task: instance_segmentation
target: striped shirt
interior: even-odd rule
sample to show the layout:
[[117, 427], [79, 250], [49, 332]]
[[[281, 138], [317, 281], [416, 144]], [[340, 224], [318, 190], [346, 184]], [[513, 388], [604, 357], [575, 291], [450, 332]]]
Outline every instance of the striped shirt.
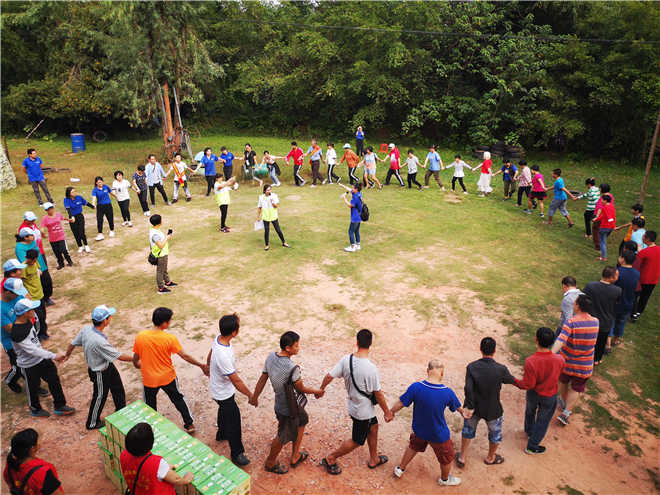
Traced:
[[600, 192], [599, 188], [595, 186], [591, 186], [586, 194], [587, 199], [587, 203], [585, 209], [588, 211], [594, 211], [597, 203], [600, 198]]
[[582, 378], [588, 378], [593, 374], [594, 360], [594, 352], [599, 330], [599, 320], [594, 317], [588, 316], [584, 319], [575, 317], [570, 319], [563, 325], [562, 330], [557, 340], [563, 343], [560, 353], [565, 358], [565, 366], [563, 374], [575, 376]]

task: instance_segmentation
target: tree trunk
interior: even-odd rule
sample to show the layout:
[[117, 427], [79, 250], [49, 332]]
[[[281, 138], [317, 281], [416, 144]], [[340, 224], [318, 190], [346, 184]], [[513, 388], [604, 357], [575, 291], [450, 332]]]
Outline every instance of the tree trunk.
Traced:
[[0, 191], [4, 191], [16, 188], [17, 184], [15, 175], [8, 157], [6, 141], [4, 135], [2, 138], [2, 145], [0, 148]]

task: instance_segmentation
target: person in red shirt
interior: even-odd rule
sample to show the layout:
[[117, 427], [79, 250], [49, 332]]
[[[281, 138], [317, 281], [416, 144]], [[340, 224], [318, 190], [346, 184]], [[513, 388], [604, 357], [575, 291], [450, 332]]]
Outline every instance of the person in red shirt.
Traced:
[[396, 147], [394, 143], [390, 143], [388, 147], [388, 156], [390, 160], [390, 168], [388, 171], [385, 182], [385, 185], [389, 185], [391, 177], [394, 175], [399, 182], [400, 187], [405, 187], [404, 181], [401, 177], [399, 172], [400, 166], [400, 152]]
[[596, 207], [596, 213], [594, 219], [594, 223], [599, 221], [599, 236], [600, 256], [597, 258], [601, 261], [607, 261], [607, 239], [608, 237], [616, 227], [616, 214], [614, 206], [612, 202], [612, 196], [609, 194], [603, 194], [600, 199], [602, 201], [601, 205]]
[[299, 173], [303, 164], [303, 158], [304, 154], [302, 149], [299, 147], [295, 141], [291, 142], [292, 147], [290, 151], [285, 158], [287, 165], [289, 165], [289, 160], [293, 159], [293, 173], [295, 181], [295, 185], [299, 187], [303, 186], [306, 182]]
[[547, 447], [540, 445], [545, 435], [557, 405], [558, 380], [565, 364], [565, 359], [561, 355], [552, 353], [551, 349], [554, 339], [554, 333], [550, 328], [542, 327], [537, 330], [536, 337], [537, 351], [525, 360], [523, 380], [515, 379], [516, 386], [527, 391], [526, 396], [526, 405], [524, 429], [528, 437], [528, 442], [524, 453], [531, 454], [543, 454]]
[[660, 246], [656, 246], [657, 234], [655, 231], [647, 231], [643, 237], [643, 242], [648, 246], [638, 253], [633, 267], [637, 269], [640, 273], [640, 278], [636, 294], [635, 308], [631, 317], [632, 321], [636, 321], [640, 317], [644, 310], [652, 293], [660, 278]]
[[[607, 183], [602, 183], [599, 185], [600, 193], [600, 197], [597, 202], [595, 208], [596, 212], [602, 205], [602, 199], [601, 199], [604, 194], [608, 194], [612, 197], [611, 203], [613, 207], [615, 205], [614, 201], [614, 197], [611, 192], [611, 186]], [[595, 250], [600, 251], [600, 240], [599, 236], [600, 222], [597, 222], [594, 218], [592, 226], [592, 239], [594, 246]]]
[[16, 433], [11, 440], [11, 449], [7, 457], [7, 463], [3, 475], [5, 481], [11, 489], [17, 490], [24, 495], [49, 495], [57, 492], [63, 493], [55, 467], [50, 463], [36, 457], [40, 445], [37, 432], [32, 427]]

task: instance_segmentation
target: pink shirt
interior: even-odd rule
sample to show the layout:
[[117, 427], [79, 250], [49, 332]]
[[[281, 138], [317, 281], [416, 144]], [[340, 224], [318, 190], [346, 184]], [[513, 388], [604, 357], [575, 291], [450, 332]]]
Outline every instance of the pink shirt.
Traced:
[[537, 192], [545, 192], [545, 190], [542, 185], [543, 178], [542, 174], [537, 172], [537, 173], [533, 175], [532, 180], [532, 191]]
[[61, 213], [57, 212], [52, 217], [47, 215], [42, 218], [41, 223], [41, 227], [46, 227], [48, 231], [49, 242], [55, 242], [63, 240], [66, 238], [64, 230], [61, 224], [63, 220]]

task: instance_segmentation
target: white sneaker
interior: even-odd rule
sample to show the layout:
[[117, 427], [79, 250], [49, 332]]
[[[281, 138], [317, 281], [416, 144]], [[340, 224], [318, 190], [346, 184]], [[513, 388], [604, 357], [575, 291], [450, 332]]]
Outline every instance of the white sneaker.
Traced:
[[442, 477], [438, 478], [438, 484], [442, 486], [456, 486], [460, 484], [461, 483], [461, 479], [460, 478], [449, 475], [447, 480], [442, 480]]
[[149, 210], [145, 212], [144, 211], [144, 216], [150, 216], [151, 214]]
[[86, 245], [84, 246], [85, 252], [89, 253], [91, 250], [88, 245]]
[[81, 246], [78, 248], [78, 253], [82, 253], [84, 248]]
[[395, 466], [394, 470], [394, 474], [397, 478], [401, 478], [403, 476], [404, 472], [405, 471], [398, 466]]
[[127, 224], [128, 227], [132, 227], [133, 225], [131, 221], [128, 221]]
[[316, 186], [317, 185], [313, 184], [309, 187], [313, 188], [316, 187]]
[[355, 252], [356, 250], [357, 249], [353, 246], [349, 246], [344, 248], [344, 251], [349, 252]]
[[356, 252], [357, 250], [361, 250], [361, 246], [360, 244], [356, 244], [355, 248]]
[[125, 221], [123, 221], [122, 224], [122, 226], [127, 226], [127, 222]]
[[322, 185], [325, 185], [327, 183], [327, 179], [325, 179], [322, 181]]
[[95, 238], [96, 241], [100, 241], [104, 239], [105, 238], [103, 234], [101, 233], [99, 233]]
[[115, 237], [115, 235], [114, 231], [111, 230], [109, 233], [109, 237]]
[[469, 193], [466, 191], [463, 192], [464, 195], [468, 195]]

